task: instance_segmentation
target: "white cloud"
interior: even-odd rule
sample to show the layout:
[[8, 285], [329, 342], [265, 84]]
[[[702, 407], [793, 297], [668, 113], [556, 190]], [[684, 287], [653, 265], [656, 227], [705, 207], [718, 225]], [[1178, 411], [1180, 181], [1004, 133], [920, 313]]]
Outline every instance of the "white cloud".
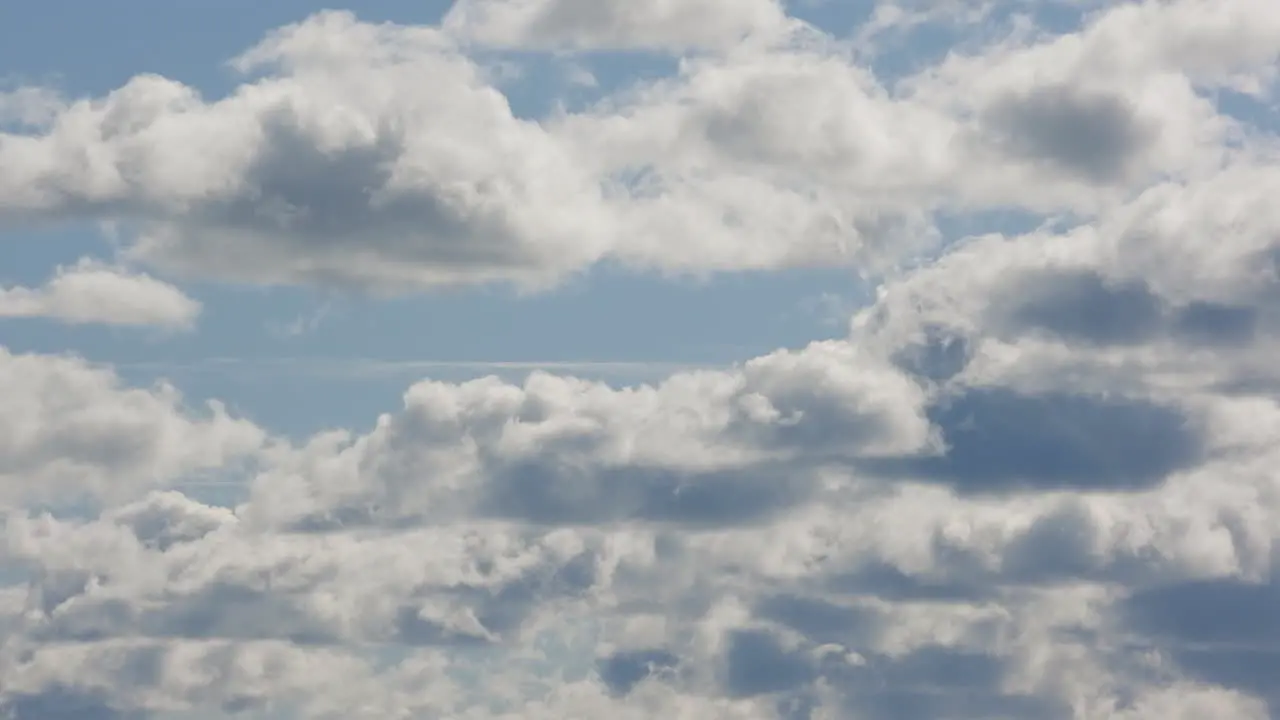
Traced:
[[[1256, 4], [1232, 3], [1233, 28], [1248, 32], [1236, 46], [1221, 29], [1179, 24], [1183, 45], [1207, 50], [1177, 54], [1143, 22], [1124, 35], [1128, 9], [1102, 15], [1072, 39], [1009, 40], [980, 54], [958, 55], [890, 89], [855, 64], [840, 44], [803, 30], [785, 45], [744, 45], [719, 56], [688, 59], [679, 75], [613, 98], [585, 111], [537, 121], [517, 118], [483, 71], [438, 28], [362, 24], [346, 13], [324, 13], [278, 31], [234, 61], [238, 69], [255, 73], [226, 98], [206, 102], [193, 89], [159, 76], [140, 76], [105, 97], [68, 104], [37, 132], [2, 136], [4, 216], [24, 221], [87, 217], [121, 219], [132, 228], [128, 256], [171, 271], [264, 283], [322, 283], [389, 291], [498, 280], [539, 287], [607, 258], [665, 271], [697, 272], [850, 263], [880, 271], [937, 243], [930, 211], [1017, 208], [1094, 213], [1156, 178], [1212, 172], [1224, 159], [1223, 143], [1241, 131], [1196, 90], [1266, 76], [1266, 18], [1250, 23]], [[1165, 24], [1190, 13], [1184, 3], [1170, 6]]]
[[[120, 640], [47, 646], [34, 650], [30, 656], [18, 662], [12, 656], [3, 658], [6, 679], [7, 711], [18, 717], [151, 717], [153, 713], [179, 713], [219, 705], [231, 712], [268, 703], [301, 704], [323, 688], [358, 679], [365, 667], [361, 661], [338, 652], [306, 650], [284, 643], [168, 642]], [[135, 689], [127, 698], [120, 698], [115, 690], [123, 686]]]
[[920, 388], [887, 365], [865, 357], [847, 343], [831, 342], [757, 358], [734, 371], [698, 371], [675, 374], [659, 385], [617, 389], [598, 383], [534, 372], [521, 387], [491, 377], [460, 384], [421, 382], [408, 390], [402, 412], [381, 417], [374, 431], [359, 437], [324, 434], [302, 449], [283, 453], [254, 486], [263, 522], [296, 527], [333, 527], [440, 520], [461, 513], [545, 523], [644, 520], [699, 525], [750, 522], [808, 497], [811, 482], [798, 470], [835, 460], [929, 451], [932, 438], [922, 412], [925, 396]]
[[50, 89], [37, 87], [21, 87], [10, 91], [0, 91], [0, 127], [11, 125], [38, 127], [46, 125], [66, 106], [63, 99]]
[[85, 258], [70, 267], [59, 267], [54, 276], [37, 288], [16, 286], [0, 289], [0, 317], [43, 317], [74, 324], [94, 323], [130, 326], [156, 326], [169, 329], [190, 329], [201, 312], [202, 305], [173, 286], [147, 275], [104, 264]]
[[12, 353], [0, 347], [0, 460], [0, 502], [12, 503], [24, 500], [59, 503], [74, 502], [84, 495], [126, 499], [141, 488], [166, 483], [192, 473], [217, 470], [236, 457], [254, 452], [264, 440], [263, 432], [249, 422], [229, 416], [221, 404], [212, 404], [204, 414], [184, 409], [179, 392], [169, 385], [138, 389], [124, 386], [113, 372], [72, 357]]
[[205, 103], [194, 89], [158, 76], [140, 76], [102, 99], [79, 101], [67, 107], [42, 135], [0, 135], [0, 186], [6, 194], [0, 212], [18, 219], [49, 221], [74, 216], [114, 217], [141, 225], [129, 255], [175, 271], [260, 282], [326, 281], [389, 289], [492, 279], [541, 283], [600, 258], [613, 230], [596, 183], [581, 172], [561, 141], [534, 123], [513, 117], [504, 98], [486, 83], [481, 71], [432, 29], [363, 25], [344, 13], [326, 13], [277, 32], [235, 61], [241, 70], [269, 73], [219, 101]]

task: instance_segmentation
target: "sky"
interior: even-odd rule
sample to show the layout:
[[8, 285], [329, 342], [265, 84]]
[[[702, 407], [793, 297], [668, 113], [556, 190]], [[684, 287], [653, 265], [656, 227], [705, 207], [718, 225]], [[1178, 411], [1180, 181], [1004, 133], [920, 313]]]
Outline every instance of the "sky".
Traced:
[[1280, 719], [1280, 369], [1280, 13], [1269, 0], [371, 0], [344, 10], [301, 0], [97, 3], [0, 3], [0, 717], [9, 720], [668, 718], [675, 720]]

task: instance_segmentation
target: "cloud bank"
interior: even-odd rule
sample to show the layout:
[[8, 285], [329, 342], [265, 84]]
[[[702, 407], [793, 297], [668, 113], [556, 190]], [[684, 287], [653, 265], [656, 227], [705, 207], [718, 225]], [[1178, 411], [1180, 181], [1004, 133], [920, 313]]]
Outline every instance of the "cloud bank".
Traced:
[[[325, 12], [273, 32], [234, 61], [243, 83], [217, 100], [164, 76], [141, 76], [103, 97], [65, 100], [47, 92], [8, 93], [0, 107], [26, 124], [0, 133], [0, 222], [12, 228], [90, 219], [120, 222], [127, 261], [179, 278], [401, 292], [492, 281], [542, 290], [602, 262], [662, 273], [744, 272], [843, 263], [879, 283], [841, 337], [624, 387], [538, 370], [522, 380], [419, 381], [368, 423], [291, 441], [222, 407], [190, 408], [173, 386], [131, 387], [110, 370], [70, 356], [0, 353], [0, 562], [0, 710], [14, 718], [162, 718], [184, 713], [283, 718], [1081, 718], [1272, 718], [1280, 714], [1280, 480], [1277, 476], [1280, 225], [1274, 118], [1232, 111], [1228, 96], [1274, 106], [1280, 18], [1264, 0], [1175, 0], [1107, 4], [1054, 31], [1017, 14], [1022, 4], [950, 3], [947, 12], [884, 4], [866, 31], [839, 38], [771, 3], [464, 0], [436, 27], [365, 24], [349, 13]], [[589, 54], [621, 51], [677, 55], [678, 71], [536, 119], [514, 113], [483, 58], [496, 52]], [[172, 323], [195, 312], [161, 281], [84, 264], [56, 275], [45, 288], [6, 290], [0, 306], [80, 321]], [[972, 36], [932, 64], [890, 81], [872, 61], [928, 29]], [[236, 497], [217, 503], [191, 489], [212, 479], [232, 484]], [[998, 222], [1001, 212], [1031, 219], [1019, 230]]]

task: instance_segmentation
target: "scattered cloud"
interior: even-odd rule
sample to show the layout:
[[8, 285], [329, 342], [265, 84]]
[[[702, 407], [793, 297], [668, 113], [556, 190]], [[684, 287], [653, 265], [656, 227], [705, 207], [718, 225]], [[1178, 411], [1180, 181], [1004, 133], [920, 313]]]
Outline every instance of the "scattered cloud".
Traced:
[[150, 326], [173, 330], [191, 330], [202, 309], [201, 303], [189, 297], [176, 287], [147, 275], [104, 264], [86, 258], [69, 267], [59, 267], [54, 276], [39, 287], [0, 287], [0, 317], [42, 317], [73, 324], [101, 324], [127, 326]]
[[[497, 280], [539, 290], [602, 262], [669, 273], [735, 272], [843, 262], [876, 279], [876, 291], [836, 337], [718, 367], [516, 362], [214, 358], [169, 369], [298, 373], [324, 394], [339, 376], [467, 370], [474, 380], [414, 379], [395, 408], [335, 430], [292, 441], [214, 404], [192, 409], [173, 386], [131, 387], [108, 368], [71, 355], [0, 352], [0, 716], [27, 718], [163, 718], [185, 713], [301, 718], [724, 718], [728, 720], [1028, 717], [1139, 720], [1277, 716], [1280, 437], [1280, 209], [1274, 132], [1218, 107], [1221, 90], [1273, 100], [1280, 22], [1268, 0], [1068, 3], [1079, 20], [1066, 29], [1041, 27], [1025, 2], [885, 3], [849, 38], [792, 19], [774, 2], [602, 2], [585, 10], [566, 0], [464, 0], [436, 28], [367, 23], [330, 11], [275, 31], [236, 60], [240, 85], [216, 100], [162, 76], [141, 76], [103, 97], [39, 103], [44, 94], [3, 95], [0, 114], [48, 106], [0, 134], [0, 223], [118, 220], [125, 259], [179, 277], [397, 292]], [[679, 54], [676, 74], [612, 91], [583, 109], [520, 118], [491, 83], [483, 53], [572, 53], [581, 67], [617, 51]], [[176, 288], [126, 268], [80, 262], [39, 287], [4, 290], [0, 309], [67, 320], [185, 326], [200, 310]], [[970, 37], [921, 69], [888, 81], [865, 61], [928, 26]], [[221, 503], [186, 492], [207, 477], [236, 486]], [[665, 375], [632, 385], [584, 378], [612, 369]], [[1004, 210], [1031, 217], [1024, 230], [982, 225]], [[979, 230], [958, 238], [941, 216]]]
[[96, 367], [74, 357], [12, 353], [0, 348], [0, 393], [6, 398], [0, 413], [0, 504], [28, 501], [62, 504], [78, 502], [84, 496], [122, 500], [143, 489], [173, 481], [193, 473], [217, 470], [256, 451], [264, 440], [264, 432], [248, 421], [230, 416], [220, 404], [214, 403], [203, 413], [184, 408], [179, 392], [168, 384], [146, 389], [125, 386], [111, 369]]

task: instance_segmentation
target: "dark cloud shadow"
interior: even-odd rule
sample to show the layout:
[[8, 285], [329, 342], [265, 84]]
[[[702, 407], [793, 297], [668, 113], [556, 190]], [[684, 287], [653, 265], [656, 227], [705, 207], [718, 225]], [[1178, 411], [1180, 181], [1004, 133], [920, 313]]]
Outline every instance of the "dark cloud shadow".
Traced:
[[1134, 161], [1148, 146], [1154, 135], [1154, 128], [1146, 127], [1137, 117], [1131, 104], [1126, 98], [1111, 94], [1089, 93], [1067, 85], [1040, 86], [1027, 92], [1007, 95], [993, 103], [982, 116], [982, 129], [1005, 151], [1030, 161], [1044, 161], [1086, 180], [1105, 183], [1120, 180]]
[[1268, 583], [1249, 583], [1235, 580], [1199, 581], [1149, 588], [1135, 593], [1120, 605], [1121, 616], [1134, 630], [1148, 638], [1158, 647], [1167, 650], [1184, 672], [1202, 681], [1238, 690], [1266, 700], [1273, 717], [1280, 717], [1280, 586], [1274, 578]]
[[842, 707], [854, 717], [891, 718], [918, 720], [941, 717], [975, 720], [1006, 717], [1069, 718], [1070, 708], [1051, 698], [1003, 691], [1009, 659], [977, 651], [937, 646], [922, 647], [899, 657], [861, 652], [861, 660], [852, 663], [839, 656], [816, 652], [819, 645], [832, 644], [856, 650], [863, 642], [850, 636], [874, 631], [867, 618], [818, 600], [790, 596], [770, 599], [761, 606], [762, 618], [786, 620], [785, 624], [804, 633], [809, 642], [789, 648], [770, 629], [742, 630], [731, 633], [725, 652], [725, 693], [738, 698], [777, 693], [781, 716], [794, 720], [809, 717], [813, 708], [813, 682], [820, 678], [840, 694]]
[[0, 716], [10, 720], [145, 720], [150, 714], [143, 712], [126, 712], [113, 707], [102, 693], [61, 686], [54, 686], [37, 693], [25, 693], [14, 695], [0, 702]]
[[741, 630], [730, 633], [725, 656], [724, 685], [729, 695], [735, 697], [748, 697], [792, 690], [813, 681], [817, 676], [817, 667], [809, 657], [785, 648], [775, 634], [764, 630]]
[[1232, 645], [1255, 645], [1261, 643], [1280, 648], [1280, 586], [1273, 582], [1262, 584], [1223, 580], [1219, 581], [1199, 581], [1159, 587], [1139, 591], [1126, 600], [1122, 607], [1126, 618], [1136, 628], [1155, 637], [1175, 639], [1185, 643]]
[[32, 582], [37, 607], [46, 615], [52, 614], [65, 603], [76, 597], [83, 595], [87, 590], [93, 573], [82, 570], [52, 570], [41, 569]]
[[[428, 587], [416, 595], [424, 600], [427, 596], [449, 596], [458, 602], [459, 606], [470, 608], [483, 630], [491, 636], [502, 638], [518, 630], [535, 609], [547, 603], [577, 596], [591, 588], [598, 580], [598, 557], [593, 551], [583, 551], [561, 565], [537, 569], [496, 587], [459, 586], [450, 588]], [[399, 612], [394, 640], [409, 645], [467, 645], [490, 642], [486, 636], [464, 633], [420, 617], [416, 606], [410, 603]]]
[[132, 531], [140, 543], [149, 548], [164, 552], [176, 546], [200, 540], [221, 527], [221, 523], [193, 514], [179, 515], [177, 509], [158, 506], [152, 501], [147, 506], [125, 518], [125, 523]]
[[880, 663], [880, 673], [886, 685], [894, 687], [926, 686], [936, 689], [962, 690], [967, 688], [988, 689], [998, 686], [1004, 676], [1005, 662], [994, 655], [950, 649], [938, 645], [919, 649], [899, 659]]
[[997, 292], [990, 315], [998, 332], [1008, 337], [1018, 337], [1030, 331], [1044, 333], [1066, 340], [1097, 346], [1137, 345], [1168, 337], [1184, 345], [1200, 347], [1231, 347], [1250, 344], [1258, 334], [1259, 314], [1255, 307], [1203, 301], [1171, 306], [1141, 280], [1116, 281], [1105, 278], [1094, 269], [1046, 269], [1027, 273], [1008, 283]]
[[[1156, 580], [1160, 566], [1144, 554], [1098, 554], [1093, 541], [1099, 534], [1094, 518], [1083, 504], [1064, 500], [1053, 510], [1038, 517], [1026, 528], [1008, 540], [997, 566], [992, 567], [975, 552], [948, 544], [938, 536], [934, 538], [932, 551], [936, 561], [935, 569], [926, 576], [914, 576], [886, 563], [873, 563], [825, 577], [814, 587], [821, 592], [848, 597], [869, 597], [901, 602], [983, 603], [1006, 601], [1010, 594], [1065, 583], [1090, 582], [1132, 584]], [[822, 617], [821, 613], [804, 613], [808, 619]], [[771, 616], [775, 620], [790, 625], [783, 617]]]
[[993, 311], [997, 325], [1002, 332], [1016, 337], [1030, 330], [1045, 332], [1067, 340], [1103, 346], [1145, 343], [1155, 337], [1163, 330], [1164, 310], [1162, 301], [1145, 283], [1137, 281], [1111, 282], [1092, 270], [1056, 269], [1032, 272], [1021, 276], [1004, 288], [997, 296]]
[[121, 630], [130, 631], [137, 627], [137, 608], [127, 600], [86, 598], [82, 597], [53, 615], [48, 616], [48, 621], [28, 631], [31, 638], [41, 642], [91, 642], [116, 637]]
[[1269, 648], [1180, 648], [1173, 651], [1174, 661], [1185, 671], [1194, 677], [1206, 682], [1238, 690], [1264, 700], [1267, 704], [1272, 718], [1280, 718], [1280, 669], [1280, 645]]
[[1054, 698], [1004, 691], [1001, 686], [1008, 671], [1009, 660], [995, 655], [940, 646], [924, 646], [900, 657], [873, 655], [865, 656], [866, 664], [847, 673], [844, 682], [844, 708], [853, 716], [892, 720], [926, 720], [943, 717], [956, 720], [989, 720], [993, 718], [1041, 718], [1052, 720], [1071, 718], [1072, 714], [1068, 706]]
[[678, 658], [671, 653], [660, 649], [649, 649], [619, 652], [600, 659], [597, 663], [597, 671], [602, 681], [614, 696], [625, 696], [640, 682], [653, 676], [671, 672], [676, 668], [679, 662]]
[[[886, 600], [911, 601], [978, 602], [994, 599], [1000, 589], [985, 573], [978, 571], [949, 573], [946, 577], [924, 578], [909, 575], [897, 568], [887, 564], [877, 563], [829, 577], [824, 584], [824, 589], [834, 593], [872, 596]], [[962, 562], [957, 566], [962, 570], [972, 568], [976, 563]]]
[[755, 523], [774, 517], [808, 498], [813, 490], [809, 483], [795, 477], [795, 469], [782, 466], [695, 473], [645, 467], [584, 469], [529, 462], [497, 472], [480, 502], [481, 514], [547, 525], [588, 524], [616, 521], [637, 520], [694, 527], [721, 527]]
[[972, 358], [972, 346], [965, 337], [938, 327], [930, 327], [925, 330], [921, 341], [911, 343], [897, 350], [892, 357], [894, 364], [905, 372], [934, 381], [944, 381], [962, 372]]
[[884, 718], [888, 720], [922, 720], [945, 717], [960, 720], [987, 720], [991, 718], [1070, 718], [1069, 708], [1052, 699], [1032, 695], [1004, 692], [1001, 687], [1009, 661], [998, 656], [937, 646], [925, 646], [899, 658], [870, 656], [857, 688], [850, 688], [845, 697], [845, 707], [856, 717]]
[[[36, 692], [4, 694], [4, 678], [0, 679], [0, 716], [10, 720], [142, 720], [152, 715], [147, 711], [124, 708], [112, 701], [111, 691], [104, 688], [84, 688], [64, 683], [53, 683]], [[158, 645], [145, 645], [131, 648], [115, 657], [112, 669], [115, 683], [123, 690], [157, 687], [165, 677], [166, 649]]]
[[1093, 521], [1084, 508], [1074, 504], [1068, 504], [1050, 513], [1037, 518], [1025, 532], [1010, 541], [1002, 559], [1001, 575], [1013, 581], [1026, 583], [1049, 582], [1066, 578], [1091, 577], [1099, 571], [1099, 561], [1095, 556], [1093, 545], [1096, 529]]
[[1173, 320], [1173, 335], [1192, 345], [1229, 346], [1246, 345], [1254, 340], [1258, 329], [1258, 313], [1255, 308], [1206, 302], [1193, 302], [1177, 310]]
[[929, 417], [942, 431], [949, 448], [942, 455], [861, 461], [863, 469], [880, 475], [946, 482], [964, 493], [1000, 493], [1023, 490], [1079, 489], [1084, 490], [1136, 490], [1150, 487], [1172, 472], [1192, 465], [1202, 458], [1203, 444], [1182, 413], [1173, 408], [1138, 399], [1057, 393], [1030, 395], [999, 388], [971, 388], [930, 408]]
[[792, 629], [802, 634], [817, 644], [836, 643], [848, 646], [860, 645], [869, 641], [877, 630], [881, 621], [879, 614], [869, 609], [839, 605], [824, 599], [791, 594], [783, 594], [764, 598], [755, 608], [755, 613], [758, 617]]
[[950, 720], [991, 720], [995, 718], [1035, 718], [1039, 720], [1067, 720], [1073, 716], [1070, 708], [1051, 699], [1032, 695], [963, 690], [944, 692], [929, 690], [898, 690], [880, 689], [849, 695], [844, 705], [852, 717], [865, 717], [880, 720], [931, 720], [944, 717]]
[[477, 618], [486, 629], [495, 634], [505, 634], [518, 628], [535, 608], [547, 602], [575, 596], [587, 590], [596, 582], [598, 557], [593, 552], [584, 551], [560, 566], [545, 568], [540, 571], [527, 574], [504, 585], [495, 592], [490, 590], [474, 590], [467, 593], [474, 599], [473, 606]]
[[743, 433], [753, 445], [784, 451], [798, 450], [812, 457], [833, 458], [844, 458], [858, 455], [871, 442], [892, 440], [895, 430], [880, 414], [851, 411], [847, 400], [834, 395], [806, 396], [802, 402], [788, 402], [774, 398], [774, 407], [785, 416], [800, 413], [799, 422], [769, 426], [766, 431], [757, 426]]
[[[193, 209], [194, 232], [184, 233], [180, 240], [144, 248], [148, 258], [178, 269], [220, 273], [230, 277], [252, 277], [265, 271], [271, 278], [282, 274], [353, 289], [379, 291], [378, 276], [358, 266], [400, 262], [425, 263], [464, 272], [469, 268], [487, 272], [497, 268], [516, 269], [539, 263], [531, 250], [516, 240], [506, 220], [497, 214], [461, 207], [428, 188], [399, 193], [388, 191], [397, 161], [405, 152], [405, 128], [385, 122], [370, 140], [335, 148], [324, 148], [293, 110], [283, 106], [260, 121], [264, 138], [259, 152], [245, 172], [244, 190], [233, 196], [215, 199]], [[240, 249], [256, 252], [261, 269], [234, 253], [228, 257], [226, 237], [271, 238]]]

